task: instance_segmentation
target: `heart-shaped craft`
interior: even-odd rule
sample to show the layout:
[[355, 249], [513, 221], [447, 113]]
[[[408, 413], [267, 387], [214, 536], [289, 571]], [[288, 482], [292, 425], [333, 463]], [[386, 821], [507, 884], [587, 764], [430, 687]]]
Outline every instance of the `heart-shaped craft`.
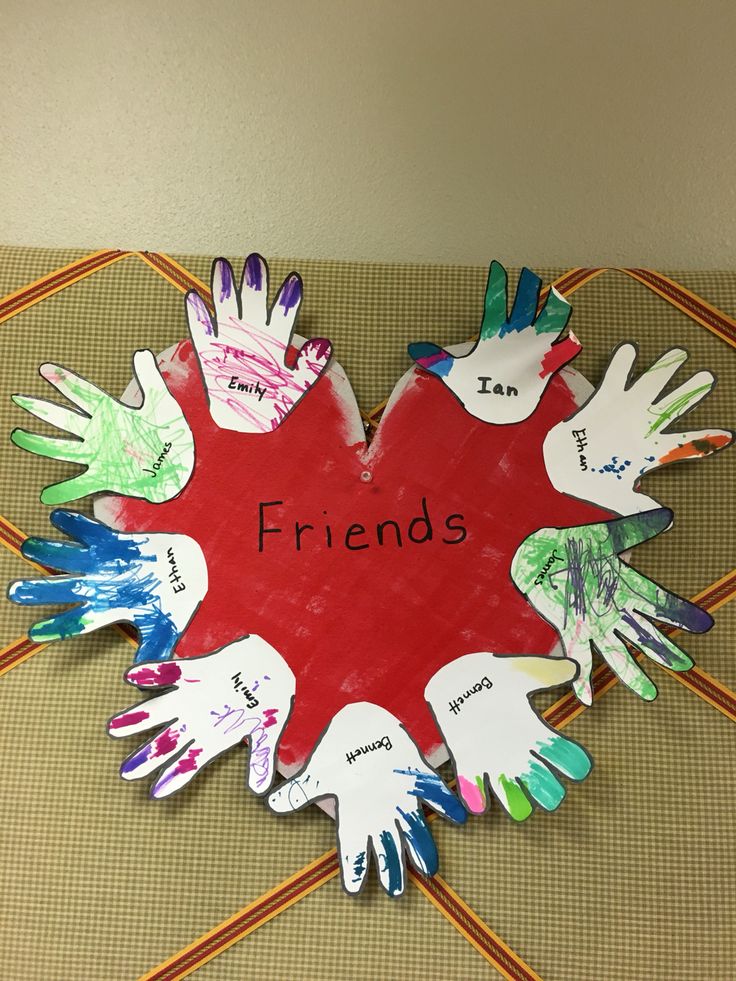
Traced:
[[570, 526], [608, 518], [608, 513], [554, 490], [546, 473], [541, 445], [550, 428], [570, 415], [591, 391], [580, 375], [566, 368], [551, 381], [536, 411], [525, 422], [493, 426], [473, 418], [438, 380], [414, 368], [399, 382], [372, 442], [367, 446], [357, 402], [341, 368], [334, 361], [294, 412], [268, 436], [223, 430], [212, 421], [192, 344], [185, 340], [160, 356], [160, 367], [195, 436], [196, 460], [193, 476], [179, 497], [162, 504], [108, 495], [96, 500], [96, 516], [122, 531], [186, 533], [201, 545], [208, 567], [209, 591], [175, 650], [178, 657], [198, 656], [250, 634], [258, 634], [282, 654], [297, 679], [294, 707], [279, 748], [279, 767], [287, 776], [301, 766], [329, 721], [348, 703], [365, 700], [386, 708], [404, 724], [422, 751], [434, 765], [447, 758], [424, 696], [425, 687], [440, 667], [469, 652], [490, 651], [500, 654], [543, 653], [553, 650], [557, 636], [514, 587], [508, 571], [516, 549], [526, 536], [544, 525]]

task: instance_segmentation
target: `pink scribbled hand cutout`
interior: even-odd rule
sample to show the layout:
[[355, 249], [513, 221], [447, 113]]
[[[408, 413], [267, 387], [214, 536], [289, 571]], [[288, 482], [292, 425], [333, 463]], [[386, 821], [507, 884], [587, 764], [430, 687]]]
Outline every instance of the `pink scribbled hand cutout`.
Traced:
[[150, 795], [158, 799], [169, 796], [184, 786], [210, 761], [237, 744], [247, 740], [250, 747], [248, 786], [255, 793], [264, 794], [272, 784], [277, 745], [290, 712], [295, 690], [295, 679], [291, 670], [277, 651], [257, 635], [250, 635], [203, 657], [136, 664], [126, 672], [125, 680], [143, 690], [169, 688], [166, 692], [129, 708], [109, 720], [108, 733], [115, 737], [134, 735], [157, 727], [161, 730], [123, 762], [120, 775], [127, 780], [140, 779], [160, 770]]
[[287, 366], [286, 359], [302, 297], [302, 281], [297, 273], [291, 273], [283, 283], [272, 307], [268, 309], [268, 268], [264, 258], [254, 253], [246, 258], [240, 290], [236, 286], [231, 265], [226, 259], [215, 259], [212, 271], [212, 294], [216, 316], [212, 318], [202, 297], [194, 291], [187, 293], [186, 302], [189, 331], [199, 362], [213, 420], [220, 428], [249, 433], [271, 432], [281, 424], [312, 385], [319, 379], [331, 356], [331, 342], [321, 338], [309, 339], [298, 352], [293, 367]]

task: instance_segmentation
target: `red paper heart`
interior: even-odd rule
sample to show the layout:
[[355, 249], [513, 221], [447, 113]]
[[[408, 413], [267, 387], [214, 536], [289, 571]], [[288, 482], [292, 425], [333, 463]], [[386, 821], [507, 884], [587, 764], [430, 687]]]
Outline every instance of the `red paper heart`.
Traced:
[[[282, 425], [271, 434], [250, 435], [219, 429], [211, 420], [196, 360], [189, 341], [180, 343], [164, 364], [164, 376], [186, 415], [195, 438], [196, 464], [192, 480], [177, 499], [161, 505], [117, 497], [104, 499], [98, 513], [121, 530], [181, 532], [200, 542], [209, 568], [209, 592], [176, 649], [177, 656], [196, 656], [224, 645], [247, 633], [259, 634], [283, 654], [297, 678], [295, 705], [280, 746], [280, 763], [290, 770], [304, 761], [335, 712], [349, 702], [367, 700], [385, 707], [402, 721], [425, 754], [432, 755], [442, 742], [422, 696], [426, 683], [441, 666], [465, 653], [483, 651], [510, 654], [548, 652], [557, 638], [514, 588], [508, 572], [517, 546], [530, 532], [547, 525], [573, 525], [609, 517], [608, 513], [557, 493], [546, 478], [541, 444], [551, 426], [571, 414], [577, 403], [559, 375], [549, 386], [535, 414], [518, 425], [491, 426], [472, 418], [438, 380], [416, 371], [388, 410], [370, 447], [356, 437], [356, 405], [333, 369], [325, 374]], [[378, 543], [377, 523], [396, 521], [382, 528], [383, 544]], [[303, 527], [297, 549], [296, 521]]]

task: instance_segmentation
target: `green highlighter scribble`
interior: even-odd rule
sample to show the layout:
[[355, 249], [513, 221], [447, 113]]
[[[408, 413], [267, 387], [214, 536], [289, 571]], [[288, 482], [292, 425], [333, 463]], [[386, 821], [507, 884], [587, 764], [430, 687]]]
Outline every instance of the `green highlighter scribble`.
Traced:
[[530, 802], [517, 782], [504, 774], [499, 774], [499, 784], [504, 797], [503, 804], [507, 811], [514, 820], [519, 821], [523, 821], [531, 815], [533, 809]]
[[650, 407], [649, 412], [654, 415], [654, 419], [645, 435], [650, 436], [662, 429], [672, 421], [685, 413], [690, 407], [698, 402], [705, 394], [709, 393], [714, 384], [711, 382], [686, 390], [674, 398], [666, 398]]
[[84, 471], [44, 489], [41, 495], [41, 502], [51, 506], [69, 502], [97, 492], [108, 491], [160, 503], [175, 497], [189, 481], [194, 463], [193, 436], [178, 404], [167, 389], [151, 351], [137, 351], [133, 360], [134, 373], [143, 395], [143, 403], [139, 408], [125, 405], [79, 376], [55, 364], [41, 365], [40, 374], [81, 411], [24, 395], [11, 396], [16, 405], [49, 424], [68, 433], [73, 438], [59, 439], [15, 429], [10, 438], [17, 446], [39, 456], [84, 466]]
[[633, 569], [619, 558], [619, 553], [653, 537], [670, 525], [673, 514], [667, 509], [661, 508], [609, 521], [569, 528], [544, 528], [530, 535], [517, 550], [511, 569], [513, 581], [532, 605], [558, 632], [567, 656], [578, 662], [582, 670], [573, 685], [579, 698], [588, 705], [591, 701], [592, 650], [598, 651], [622, 682], [644, 699], [652, 700], [658, 691], [630, 652], [629, 647], [636, 649], [661, 665], [675, 671], [689, 670], [692, 660], [652, 622], [659, 621], [694, 632], [705, 632], [713, 624], [710, 615], [693, 604], [669, 592]]

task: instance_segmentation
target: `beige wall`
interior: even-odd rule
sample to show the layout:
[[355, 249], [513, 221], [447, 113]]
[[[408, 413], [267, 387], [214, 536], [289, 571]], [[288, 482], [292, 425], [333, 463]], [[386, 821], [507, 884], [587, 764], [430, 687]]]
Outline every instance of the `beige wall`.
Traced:
[[736, 5], [733, 1], [697, 3], [678, 0], [553, 0], [549, 2], [334, 0], [230, 2], [2, 0], [2, 154], [0, 239], [11, 244], [108, 247], [235, 253], [256, 248], [269, 255], [482, 263], [494, 256], [513, 264], [646, 264], [662, 267], [734, 267], [736, 125]]

